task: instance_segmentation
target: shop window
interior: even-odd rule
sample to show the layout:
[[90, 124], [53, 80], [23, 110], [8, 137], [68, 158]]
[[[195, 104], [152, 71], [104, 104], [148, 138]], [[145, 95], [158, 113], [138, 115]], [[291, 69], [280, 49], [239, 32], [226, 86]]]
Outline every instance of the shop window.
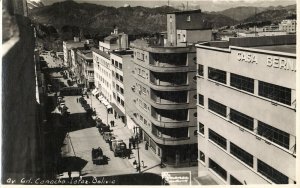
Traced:
[[257, 171], [265, 176], [272, 181], [277, 184], [288, 184], [289, 182], [288, 180], [289, 178], [283, 174], [267, 164], [262, 161], [258, 159], [257, 170]]
[[227, 146], [226, 139], [217, 133], [210, 129], [209, 130], [209, 139], [213, 141], [213, 142], [217, 144], [221, 147], [226, 150]]
[[226, 114], [226, 106], [211, 99], [208, 99], [208, 108], [213, 111], [222, 116], [224, 117], [228, 116]]
[[232, 143], [230, 143], [230, 153], [232, 154], [239, 159], [251, 167], [253, 167], [253, 155], [252, 155], [239, 147], [236, 145]]
[[244, 114], [232, 109], [230, 109], [230, 120], [231, 120], [236, 123], [240, 125], [245, 128], [250, 130], [253, 131], [254, 127], [254, 119]]
[[222, 178], [226, 181], [227, 179], [227, 171], [219, 165], [214, 161], [211, 159], [209, 159], [209, 168], [213, 170], [215, 172]]
[[260, 121], [258, 121], [258, 126], [257, 133], [262, 136], [271, 141], [279, 145], [285, 147], [283, 148], [289, 149], [289, 145], [290, 135], [287, 133], [271, 126], [264, 123]]
[[270, 84], [265, 82], [259, 81], [259, 95], [284, 104], [291, 105], [291, 89], [284, 87], [272, 84]]
[[254, 79], [253, 79], [246, 77], [231, 73], [230, 76], [230, 84], [231, 86], [248, 92], [253, 93], [254, 93]]
[[226, 84], [226, 72], [218, 69], [213, 69], [215, 68], [208, 67], [208, 78], [216, 81], [222, 83]]

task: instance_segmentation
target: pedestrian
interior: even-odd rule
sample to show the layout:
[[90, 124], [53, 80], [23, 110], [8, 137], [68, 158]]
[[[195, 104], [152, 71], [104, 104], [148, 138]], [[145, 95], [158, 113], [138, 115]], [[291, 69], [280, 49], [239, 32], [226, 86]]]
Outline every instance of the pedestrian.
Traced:
[[77, 104], [79, 101], [77, 97], [77, 99]]
[[128, 159], [130, 159], [131, 153], [131, 149], [128, 149], [127, 152]]
[[133, 165], [136, 170], [137, 168], [137, 164], [136, 160], [134, 160]]
[[71, 171], [69, 169], [68, 174], [70, 180], [71, 178]]
[[114, 127], [114, 123], [115, 123], [112, 119], [110, 122], [112, 127]]
[[133, 149], [135, 149], [135, 143], [136, 145], [135, 140], [132, 141]]
[[117, 119], [117, 115], [118, 114], [114, 113], [114, 118]]
[[112, 150], [112, 142], [110, 138], [109, 141], [110, 150]]
[[142, 159], [141, 164], [142, 162], [142, 167], [145, 168], [144, 165], [144, 161]]
[[129, 149], [131, 149], [131, 141], [129, 141]]

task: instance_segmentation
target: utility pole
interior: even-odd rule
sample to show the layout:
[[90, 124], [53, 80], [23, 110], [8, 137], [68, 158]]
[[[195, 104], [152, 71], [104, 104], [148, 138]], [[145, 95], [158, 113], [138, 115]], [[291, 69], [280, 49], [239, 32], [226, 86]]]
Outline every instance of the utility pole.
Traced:
[[140, 157], [139, 152], [139, 139], [138, 128], [140, 127], [136, 127], [134, 128], [137, 136], [137, 145], [138, 159], [138, 170], [140, 174], [141, 172]]

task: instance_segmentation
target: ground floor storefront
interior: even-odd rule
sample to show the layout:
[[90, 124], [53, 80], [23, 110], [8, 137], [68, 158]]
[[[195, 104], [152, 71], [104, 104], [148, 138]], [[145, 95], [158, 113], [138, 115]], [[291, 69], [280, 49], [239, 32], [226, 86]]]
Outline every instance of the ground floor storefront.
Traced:
[[197, 158], [197, 143], [193, 144], [177, 145], [173, 146], [167, 145], [162, 145], [155, 142], [147, 133], [142, 130], [140, 131], [139, 132], [139, 136], [141, 140], [147, 142], [149, 152], [153, 152], [156, 156], [160, 158], [162, 162], [163, 163], [167, 165], [179, 167], [190, 166], [197, 166], [198, 163]]

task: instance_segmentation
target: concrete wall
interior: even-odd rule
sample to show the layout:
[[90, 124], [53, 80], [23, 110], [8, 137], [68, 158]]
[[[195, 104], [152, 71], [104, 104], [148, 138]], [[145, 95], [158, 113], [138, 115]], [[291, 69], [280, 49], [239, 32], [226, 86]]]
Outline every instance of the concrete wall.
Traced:
[[[37, 147], [38, 143], [37, 135], [38, 135], [36, 111], [37, 104], [36, 99], [36, 88], [34, 56], [34, 48], [35, 42], [33, 32], [30, 21], [24, 17], [16, 16], [16, 19], [20, 34], [18, 42], [13, 46], [9, 50], [2, 58], [2, 141], [2, 177], [9, 177], [13, 178], [22, 177], [33, 177], [36, 173], [39, 161], [36, 159], [39, 152]], [[5, 178], [1, 180], [6, 180]]]

